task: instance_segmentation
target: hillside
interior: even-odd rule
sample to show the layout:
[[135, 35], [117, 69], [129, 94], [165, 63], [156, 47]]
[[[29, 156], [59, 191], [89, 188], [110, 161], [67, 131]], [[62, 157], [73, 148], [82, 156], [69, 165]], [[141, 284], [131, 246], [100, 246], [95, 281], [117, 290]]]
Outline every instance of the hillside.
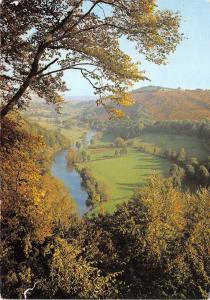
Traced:
[[[210, 118], [210, 90], [186, 90], [172, 89], [157, 87], [148, 87], [132, 91], [137, 105], [141, 104], [145, 109], [148, 113], [152, 114], [153, 119], [158, 120], [181, 120], [186, 119], [197, 120], [205, 118]], [[136, 110], [136, 104], [131, 110]]]
[[[154, 86], [148, 86], [132, 91], [136, 103], [129, 107], [122, 108], [128, 116], [133, 117], [137, 115], [143, 110], [147, 112], [150, 118], [157, 121], [162, 120], [199, 120], [207, 118], [210, 118], [210, 90], [187, 90], [173, 89]], [[41, 121], [58, 124], [60, 122], [67, 124], [68, 123], [72, 125], [74, 119], [76, 124], [80, 119], [82, 115], [82, 120], [95, 119], [101, 120], [108, 119], [108, 116], [104, 108], [96, 105], [95, 101], [88, 101], [84, 102], [73, 100], [65, 101], [61, 106], [60, 115], [57, 114], [53, 105], [47, 105], [43, 99], [42, 102], [33, 101], [24, 114], [29, 117], [32, 121], [36, 121], [37, 117]]]

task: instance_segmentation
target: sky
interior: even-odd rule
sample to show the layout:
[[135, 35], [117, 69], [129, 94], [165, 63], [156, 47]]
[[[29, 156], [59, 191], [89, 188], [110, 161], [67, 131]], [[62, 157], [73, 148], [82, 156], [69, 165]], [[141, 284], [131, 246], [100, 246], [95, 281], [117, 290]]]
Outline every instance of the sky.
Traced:
[[[200, 88], [203, 89], [210, 89], [210, 0], [158, 0], [158, 5], [160, 9], [168, 9], [179, 12], [182, 16], [181, 31], [184, 34], [185, 38], [177, 48], [176, 52], [172, 54], [168, 57], [168, 64], [163, 66], [156, 65], [145, 60], [143, 56], [138, 53], [135, 49], [135, 45], [124, 39], [122, 40], [121, 45], [122, 50], [131, 56], [134, 61], [141, 61], [141, 70], [144, 70], [151, 81], [142, 81], [135, 84], [134, 88], [139, 88], [148, 85], [154, 85], [173, 88], [194, 89]], [[68, 96], [91, 96], [95, 93], [89, 83], [76, 71], [67, 71], [64, 76], [64, 78], [70, 91], [68, 92]]]

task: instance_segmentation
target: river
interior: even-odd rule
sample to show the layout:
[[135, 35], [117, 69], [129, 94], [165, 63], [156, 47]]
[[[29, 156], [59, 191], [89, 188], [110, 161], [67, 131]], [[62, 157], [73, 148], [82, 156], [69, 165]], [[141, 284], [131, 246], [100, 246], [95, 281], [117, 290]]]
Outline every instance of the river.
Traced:
[[[78, 207], [80, 215], [82, 215], [88, 211], [88, 207], [86, 206], [86, 202], [88, 195], [81, 185], [81, 178], [78, 172], [73, 168], [68, 166], [66, 158], [67, 150], [64, 150], [57, 153], [54, 158], [51, 169], [51, 174], [56, 177], [60, 180], [62, 180], [69, 191], [71, 196], [72, 196], [76, 203]], [[96, 133], [95, 131], [89, 130], [86, 136], [86, 141], [89, 145], [92, 138]]]

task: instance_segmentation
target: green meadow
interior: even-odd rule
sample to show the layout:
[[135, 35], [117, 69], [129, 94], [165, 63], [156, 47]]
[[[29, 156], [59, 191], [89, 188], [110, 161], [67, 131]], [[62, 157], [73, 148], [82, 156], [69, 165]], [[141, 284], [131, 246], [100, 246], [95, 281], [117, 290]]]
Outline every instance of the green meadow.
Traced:
[[149, 154], [142, 153], [132, 148], [128, 148], [128, 153], [119, 157], [115, 157], [115, 148], [111, 149], [103, 148], [98, 148], [94, 149], [88, 149], [91, 157], [91, 162], [81, 163], [79, 167], [86, 167], [90, 169], [93, 176], [98, 180], [102, 182], [107, 186], [110, 197], [110, 200], [103, 204], [106, 211], [111, 212], [115, 209], [116, 205], [121, 203], [129, 199], [137, 188], [143, 185], [150, 175], [151, 175], [155, 172], [167, 176], [170, 167], [170, 163], [167, 160], [159, 158]]
[[208, 155], [208, 151], [205, 147], [204, 143], [199, 139], [196, 137], [184, 135], [176, 135], [161, 133], [146, 133], [141, 135], [140, 139], [135, 139], [138, 141], [156, 146], [162, 149], [163, 151], [167, 149], [173, 149], [177, 151], [178, 151], [182, 148], [185, 148], [187, 155], [187, 157], [196, 157], [201, 160], [206, 158]]
[[173, 149], [178, 152], [181, 148], [185, 148], [188, 157], [196, 157], [201, 160], [207, 158], [208, 152], [201, 140], [195, 137], [180, 135], [172, 135], [161, 133], [156, 134], [146, 133], [139, 138], [132, 139], [135, 147], [128, 147], [128, 153], [119, 157], [115, 157], [115, 147], [111, 148], [109, 143], [114, 143], [116, 136], [109, 134], [105, 134], [100, 140], [95, 143], [93, 147], [90, 146], [88, 150], [91, 158], [90, 162], [80, 163], [80, 167], [86, 167], [90, 169], [92, 174], [98, 181], [102, 182], [107, 186], [110, 197], [110, 200], [103, 204], [104, 209], [109, 212], [113, 211], [117, 205], [129, 199], [137, 188], [142, 186], [153, 173], [158, 173], [164, 176], [168, 176], [169, 170], [172, 162], [160, 157], [138, 151], [135, 146], [145, 145], [152, 150], [155, 147], [163, 152], [167, 149]]
[[40, 126], [48, 130], [59, 130], [61, 134], [65, 136], [67, 138], [73, 143], [74, 143], [78, 140], [82, 140], [87, 132], [87, 128], [77, 127], [79, 126], [73, 126], [70, 128], [64, 128], [60, 126], [59, 125], [59, 121], [58, 123], [46, 120], [45, 118], [38, 118], [40, 119], [34, 118], [30, 118], [30, 121], [36, 123]]
[[[208, 147], [202, 140], [198, 138], [193, 136], [181, 135], [162, 133], [143, 133], [137, 138], [131, 139], [134, 143], [135, 146], [144, 145], [152, 149], [152, 148], [156, 147], [163, 152], [168, 149], [173, 149], [178, 151], [182, 148], [185, 148], [186, 152], [188, 158], [192, 157], [196, 157], [200, 160], [205, 160], [208, 155], [209, 155], [209, 151]], [[116, 137], [111, 134], [106, 134], [99, 143], [99, 145], [105, 145], [109, 142], [114, 142]]]

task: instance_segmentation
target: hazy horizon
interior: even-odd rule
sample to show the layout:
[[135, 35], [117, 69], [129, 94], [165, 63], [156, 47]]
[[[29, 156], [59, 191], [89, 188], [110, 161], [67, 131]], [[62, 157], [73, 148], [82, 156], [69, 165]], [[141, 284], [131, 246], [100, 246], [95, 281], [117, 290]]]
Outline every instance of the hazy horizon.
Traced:
[[[168, 86], [162, 86], [147, 84], [149, 85], [144, 85], [144, 86], [131, 89], [130, 92], [134, 92], [133, 91], [142, 89], [142, 90], [146, 89], [150, 87], [157, 88], [176, 90], [183, 90], [181, 91], [190, 90], [194, 91], [199, 90], [210, 90], [210, 87], [205, 89], [197, 88], [191, 89], [178, 87], [176, 88]], [[69, 98], [73, 99], [71, 100], [76, 100], [80, 98], [84, 98], [84, 101], [89, 101], [89, 99], [93, 101], [94, 100], [98, 98], [97, 96], [93, 94], [91, 95], [87, 95], [83, 94], [79, 95], [71, 95], [70, 91], [65, 94], [65, 100], [70, 100]]]

